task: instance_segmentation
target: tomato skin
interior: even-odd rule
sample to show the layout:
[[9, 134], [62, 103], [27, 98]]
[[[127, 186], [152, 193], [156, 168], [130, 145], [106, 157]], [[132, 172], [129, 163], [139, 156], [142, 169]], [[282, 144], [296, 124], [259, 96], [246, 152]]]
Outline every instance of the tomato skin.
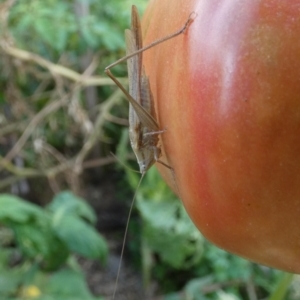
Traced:
[[[181, 198], [193, 222], [208, 239], [220, 247], [256, 262], [295, 273], [300, 273], [300, 41], [300, 2], [295, 0], [288, 1], [276, 0], [246, 0], [242, 1], [214, 0], [151, 0], [143, 19], [144, 44], [175, 31], [183, 25], [191, 12], [195, 11], [197, 15], [185, 35], [179, 36], [144, 53], [144, 65], [150, 80], [160, 126], [168, 129], [161, 137], [165, 160], [174, 168]], [[172, 177], [168, 169], [158, 166], [164, 178], [172, 185]]]

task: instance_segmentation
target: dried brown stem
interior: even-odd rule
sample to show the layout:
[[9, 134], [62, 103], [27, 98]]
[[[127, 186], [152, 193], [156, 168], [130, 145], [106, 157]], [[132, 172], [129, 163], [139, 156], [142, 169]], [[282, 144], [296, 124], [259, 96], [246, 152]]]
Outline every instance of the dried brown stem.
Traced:
[[[53, 74], [51, 75], [57, 75], [62, 76], [80, 84], [81, 85], [86, 87], [89, 86], [95, 86], [114, 85], [114, 83], [108, 78], [103, 77], [99, 76], [94, 76], [86, 77], [81, 75], [81, 74], [74, 71], [61, 65], [55, 64], [47, 60], [36, 54], [10, 46], [10, 45], [2, 40], [0, 43], [1, 48], [6, 54], [24, 61], [30, 61], [35, 63], [43, 67], [48, 70]], [[129, 81], [125, 78], [118, 78], [119, 81], [126, 85]]]
[[52, 102], [41, 110], [40, 112], [36, 114], [27, 127], [18, 141], [4, 158], [5, 161], [9, 161], [20, 152], [20, 151], [33, 131], [35, 130], [37, 126], [46, 116], [60, 108], [68, 103], [68, 99], [67, 97], [63, 98], [63, 99]]
[[101, 106], [101, 112], [96, 119], [94, 131], [92, 133], [88, 138], [79, 154], [77, 156], [75, 164], [76, 172], [80, 172], [81, 171], [83, 162], [85, 158], [89, 153], [98, 140], [101, 134], [104, 122], [105, 122], [105, 116], [121, 97], [121, 92], [120, 90], [116, 90]]

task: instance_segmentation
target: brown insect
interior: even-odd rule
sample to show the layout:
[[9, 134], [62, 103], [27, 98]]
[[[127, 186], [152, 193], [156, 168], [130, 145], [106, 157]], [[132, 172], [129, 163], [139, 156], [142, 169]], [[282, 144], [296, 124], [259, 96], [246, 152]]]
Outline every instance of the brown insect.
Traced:
[[[193, 20], [192, 13], [182, 28], [174, 33], [157, 40], [147, 46], [143, 47], [142, 38], [140, 18], [136, 6], [132, 5], [131, 29], [125, 29], [126, 49], [127, 55], [108, 66], [105, 69], [106, 74], [110, 77], [123, 92], [129, 102], [129, 135], [132, 148], [136, 156], [140, 171], [142, 175], [136, 191], [137, 191], [146, 172], [155, 162], [159, 163], [170, 169], [174, 178], [174, 170], [168, 165], [159, 159], [161, 155], [161, 150], [158, 145], [159, 139], [159, 135], [166, 130], [160, 128], [157, 122], [149, 80], [142, 65], [142, 52], [151, 48], [159, 44], [175, 37], [185, 32], [188, 27]], [[127, 60], [128, 75], [129, 81], [129, 93], [124, 87], [112, 74], [110, 68], [126, 60]], [[135, 193], [130, 210], [128, 220], [126, 226], [123, 245], [121, 255], [121, 261], [122, 259], [129, 221], [136, 193]], [[113, 296], [113, 300], [115, 297], [116, 289], [121, 266], [120, 262]]]

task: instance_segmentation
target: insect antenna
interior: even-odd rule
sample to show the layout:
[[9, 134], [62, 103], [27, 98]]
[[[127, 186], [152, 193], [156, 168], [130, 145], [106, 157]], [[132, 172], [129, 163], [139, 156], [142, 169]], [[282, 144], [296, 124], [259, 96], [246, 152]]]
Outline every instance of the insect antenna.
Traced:
[[121, 270], [122, 262], [124, 254], [125, 246], [126, 241], [127, 237], [128, 230], [130, 219], [134, 205], [135, 200], [140, 186], [145, 174], [145, 172], [142, 174], [138, 184], [132, 200], [130, 207], [126, 224], [125, 231], [123, 239], [122, 247], [120, 256], [120, 260], [118, 268], [117, 275], [115, 283], [114, 288], [112, 299], [113, 300], [115, 299], [115, 295], [117, 291], [118, 281], [119, 283], [119, 278]]

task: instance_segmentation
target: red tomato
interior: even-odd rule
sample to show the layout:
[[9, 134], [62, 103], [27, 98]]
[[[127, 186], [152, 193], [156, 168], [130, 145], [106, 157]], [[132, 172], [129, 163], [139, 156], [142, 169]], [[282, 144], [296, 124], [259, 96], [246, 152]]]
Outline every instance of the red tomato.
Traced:
[[[259, 263], [292, 272], [300, 273], [300, 2], [296, 0], [242, 0], [151, 0], [143, 19], [144, 41], [145, 45], [182, 27], [191, 12], [196, 11], [197, 15], [187, 32], [144, 53], [144, 65], [150, 80], [160, 126], [168, 130], [160, 136], [164, 152], [163, 159], [174, 168], [181, 198], [192, 220], [203, 234], [211, 241], [222, 248]], [[160, 172], [172, 184], [172, 176], [166, 168], [160, 167]]]

